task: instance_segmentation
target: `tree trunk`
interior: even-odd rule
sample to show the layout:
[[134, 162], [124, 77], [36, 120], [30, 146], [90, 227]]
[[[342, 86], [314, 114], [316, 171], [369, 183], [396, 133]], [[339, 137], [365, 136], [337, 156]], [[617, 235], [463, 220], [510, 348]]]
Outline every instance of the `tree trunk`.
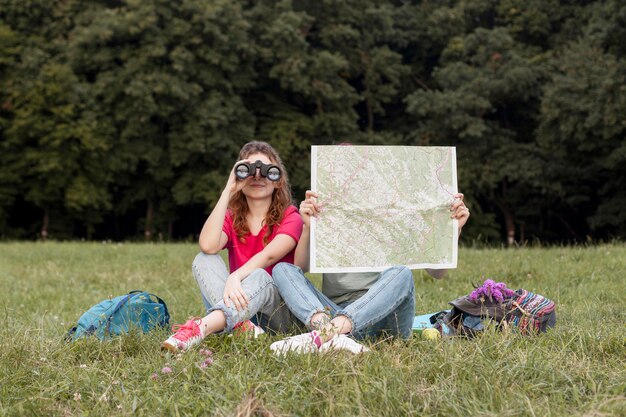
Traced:
[[507, 246], [510, 247], [515, 244], [515, 225], [514, 218], [513, 214], [506, 203], [498, 199], [493, 199], [495, 204], [501, 211], [504, 217], [506, 230]]
[[365, 102], [367, 114], [367, 128], [368, 132], [372, 132], [374, 124], [374, 118], [372, 101], [370, 91], [369, 79], [367, 70], [370, 66], [370, 58], [366, 51], [360, 51], [360, 55], [363, 66], [363, 82], [365, 89], [366, 98]]
[[368, 132], [373, 132], [374, 118], [371, 102], [371, 100], [367, 98], [366, 103], [368, 119]]
[[46, 240], [48, 236], [49, 220], [49, 212], [47, 208], [44, 211], [42, 226], [40, 234], [41, 239], [44, 241]]
[[146, 241], [150, 240], [152, 235], [152, 231], [153, 213], [154, 209], [152, 200], [150, 198], [147, 205], [146, 216], [144, 232], [144, 237]]
[[114, 239], [118, 241], [121, 240], [120, 230], [119, 217], [116, 213], [115, 215], [114, 220]]
[[316, 113], [319, 114], [324, 113], [322, 101], [320, 97], [318, 95], [316, 98]]
[[505, 221], [507, 233], [507, 246], [510, 247], [514, 245], [515, 241], [515, 228], [514, 219], [512, 213], [509, 211], [504, 211], [503, 213], [505, 217]]
[[567, 221], [563, 216], [559, 215], [557, 215], [557, 217], [561, 223], [565, 226], [570, 233], [574, 239], [580, 240], [579, 237], [578, 233], [576, 231]]

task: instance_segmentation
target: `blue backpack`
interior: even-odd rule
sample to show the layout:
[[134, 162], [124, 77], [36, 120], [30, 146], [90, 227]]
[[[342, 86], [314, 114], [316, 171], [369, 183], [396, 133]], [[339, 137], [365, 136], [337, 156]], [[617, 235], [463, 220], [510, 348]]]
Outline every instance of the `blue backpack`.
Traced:
[[[166, 304], [162, 299], [153, 294], [141, 291], [132, 291], [128, 294], [105, 300], [93, 306], [80, 317], [76, 326], [69, 330], [66, 339], [74, 341], [82, 337], [87, 337], [93, 335], [102, 340], [109, 337], [127, 333], [132, 329], [136, 329], [145, 333], [157, 327], [163, 327], [168, 325], [170, 317]], [[155, 297], [156, 302], [151, 299]]]

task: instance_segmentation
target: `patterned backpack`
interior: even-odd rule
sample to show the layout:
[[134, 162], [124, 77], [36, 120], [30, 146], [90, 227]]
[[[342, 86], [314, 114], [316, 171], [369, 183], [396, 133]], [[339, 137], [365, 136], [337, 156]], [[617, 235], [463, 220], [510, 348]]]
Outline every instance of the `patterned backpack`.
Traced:
[[494, 322], [500, 327], [508, 327], [525, 335], [529, 335], [544, 332], [555, 325], [556, 319], [555, 302], [541, 295], [522, 289], [515, 291], [508, 289], [505, 284], [487, 280], [482, 286], [477, 288], [470, 294], [449, 302], [452, 308], [449, 312], [441, 312], [430, 318], [435, 328], [445, 335], [456, 335], [473, 337], [483, 331], [487, 322]]
[[556, 321], [555, 303], [541, 295], [533, 293], [523, 289], [519, 289], [509, 303], [510, 310], [505, 319], [512, 327], [517, 328], [523, 334], [544, 332], [549, 328], [554, 326]]

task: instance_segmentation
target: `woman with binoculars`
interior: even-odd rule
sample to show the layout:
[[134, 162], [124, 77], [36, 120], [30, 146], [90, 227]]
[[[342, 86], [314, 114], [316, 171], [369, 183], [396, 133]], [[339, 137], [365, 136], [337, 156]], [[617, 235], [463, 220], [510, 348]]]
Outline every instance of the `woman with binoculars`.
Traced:
[[[254, 330], [254, 336], [265, 331], [249, 320], [259, 314], [264, 327], [277, 331], [286, 331], [291, 324], [291, 317], [272, 281], [271, 274], [274, 265], [279, 262], [294, 263], [294, 252], [302, 231], [303, 223], [296, 207], [292, 205], [290, 185], [281, 159], [272, 147], [264, 142], [253, 141], [244, 145], [219, 200], [204, 225], [200, 234], [199, 243], [202, 252], [196, 256], [192, 268], [208, 314], [200, 319], [191, 319], [184, 324], [174, 326], [175, 333], [162, 344], [162, 349], [174, 352], [185, 350], [199, 343], [209, 334], [221, 332], [231, 332], [240, 325], [243, 330]], [[225, 247], [228, 251], [230, 274], [218, 253]]]

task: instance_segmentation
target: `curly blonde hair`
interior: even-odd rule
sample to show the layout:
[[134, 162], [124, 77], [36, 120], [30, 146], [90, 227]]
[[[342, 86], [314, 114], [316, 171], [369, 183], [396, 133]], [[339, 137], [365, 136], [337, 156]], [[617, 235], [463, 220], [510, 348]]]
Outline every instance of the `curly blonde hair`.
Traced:
[[[256, 153], [261, 153], [268, 157], [272, 163], [280, 168], [282, 174], [273, 193], [270, 207], [263, 222], [268, 227], [263, 239], [264, 247], [268, 244], [269, 237], [275, 228], [281, 223], [285, 209], [292, 203], [291, 193], [291, 189], [286, 171], [284, 165], [277, 152], [268, 143], [260, 141], [252, 141], [245, 144], [240, 151], [238, 160], [246, 159], [249, 156]], [[245, 237], [250, 231], [246, 219], [249, 210], [246, 198], [241, 189], [231, 197], [228, 208], [232, 211], [233, 225], [238, 238], [241, 242], [245, 242]]]

